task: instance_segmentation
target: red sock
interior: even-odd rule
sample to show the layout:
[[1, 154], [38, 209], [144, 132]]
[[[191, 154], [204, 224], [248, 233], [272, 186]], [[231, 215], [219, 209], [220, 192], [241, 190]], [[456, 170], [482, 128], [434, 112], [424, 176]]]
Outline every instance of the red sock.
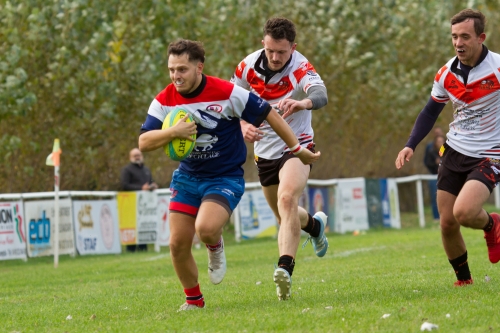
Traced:
[[218, 249], [222, 246], [222, 237], [218, 242], [218, 243], [214, 245], [206, 244], [207, 249], [211, 250], [209, 251], [214, 251]]
[[195, 286], [195, 287], [187, 289], [183, 289], [186, 295], [186, 303], [196, 305], [199, 307], [204, 307], [204, 298], [200, 290], [199, 284]]

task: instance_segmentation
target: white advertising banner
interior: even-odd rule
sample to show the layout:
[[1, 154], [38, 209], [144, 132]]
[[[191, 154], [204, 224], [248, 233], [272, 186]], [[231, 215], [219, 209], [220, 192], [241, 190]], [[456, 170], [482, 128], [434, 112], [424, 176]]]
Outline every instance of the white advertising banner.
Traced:
[[241, 225], [241, 232], [242, 238], [247, 239], [260, 237], [273, 236], [277, 235], [277, 222], [275, 217], [265, 198], [262, 189], [245, 191], [240, 201], [239, 206]]
[[27, 259], [26, 248], [26, 233], [24, 225], [26, 221], [23, 215], [23, 205], [22, 201], [16, 201], [12, 202], [0, 202], [0, 260], [19, 259]]
[[365, 189], [365, 178], [351, 178], [349, 179], [339, 179], [336, 189], [336, 214], [334, 228], [334, 232], [343, 233], [358, 230], [368, 230], [369, 228], [367, 208], [367, 203]]
[[[27, 242], [28, 256], [33, 257], [53, 255], [53, 237], [52, 232], [54, 228], [55, 211], [54, 206], [54, 200], [45, 200], [41, 201], [29, 201], [24, 204], [25, 209]], [[75, 254], [74, 237], [71, 208], [71, 202], [70, 198], [59, 200], [59, 254]]]
[[158, 228], [158, 240], [157, 244], [160, 246], [168, 246], [169, 244], [170, 233], [169, 226], [169, 210], [170, 194], [159, 194], [158, 197], [158, 204], [157, 209], [159, 225]]
[[73, 217], [77, 250], [80, 255], [93, 254], [113, 254], [121, 253], [121, 247], [119, 235], [117, 205], [116, 200], [84, 200], [80, 201], [73, 201]]
[[141, 191], [137, 193], [137, 244], [148, 244], [155, 243], [157, 238], [158, 224], [158, 215], [157, 213], [158, 197], [157, 193], [150, 191]]

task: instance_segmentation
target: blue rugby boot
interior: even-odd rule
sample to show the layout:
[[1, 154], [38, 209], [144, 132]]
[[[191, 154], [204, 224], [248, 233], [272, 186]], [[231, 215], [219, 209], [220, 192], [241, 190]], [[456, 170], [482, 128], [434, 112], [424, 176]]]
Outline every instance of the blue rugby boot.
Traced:
[[326, 253], [328, 249], [329, 244], [324, 232], [327, 221], [327, 216], [324, 212], [318, 211], [312, 218], [320, 223], [320, 232], [317, 237], [309, 236], [307, 240], [304, 243], [302, 247], [304, 248], [309, 241], [311, 241], [316, 254], [319, 257], [323, 257]]

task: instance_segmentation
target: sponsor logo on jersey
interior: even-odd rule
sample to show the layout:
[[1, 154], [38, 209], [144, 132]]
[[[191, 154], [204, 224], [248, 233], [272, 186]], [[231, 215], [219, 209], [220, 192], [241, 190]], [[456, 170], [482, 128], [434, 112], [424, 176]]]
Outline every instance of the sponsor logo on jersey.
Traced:
[[319, 75], [315, 72], [311, 70], [307, 70], [307, 74], [310, 76], [317, 76]]
[[485, 90], [489, 90], [494, 89], [494, 82], [490, 80], [483, 80], [480, 82], [479, 89]]
[[194, 151], [198, 151], [197, 152], [201, 151], [206, 152], [204, 151], [212, 150], [214, 145], [218, 142], [218, 138], [216, 135], [204, 134], [203, 134], [196, 138], [196, 145], [194, 149]]
[[[219, 119], [222, 117], [217, 112], [213, 113], [208, 113], [202, 110], [198, 109], [192, 113], [192, 115], [196, 123], [206, 128], [213, 129], [215, 129], [217, 125], [218, 124], [216, 120], [212, 119], [211, 115], [215, 118]], [[207, 111], [210, 112], [215, 112], [213, 111]]]

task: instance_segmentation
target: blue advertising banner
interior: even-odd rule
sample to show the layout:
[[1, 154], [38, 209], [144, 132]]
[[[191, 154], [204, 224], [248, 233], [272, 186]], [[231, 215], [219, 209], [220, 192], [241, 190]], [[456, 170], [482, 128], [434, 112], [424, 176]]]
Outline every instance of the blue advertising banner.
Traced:
[[387, 183], [387, 179], [383, 178], [381, 178], [380, 180], [379, 178], [380, 190], [381, 204], [382, 208], [383, 224], [384, 227], [391, 227], [391, 209], [390, 204], [389, 193]]

